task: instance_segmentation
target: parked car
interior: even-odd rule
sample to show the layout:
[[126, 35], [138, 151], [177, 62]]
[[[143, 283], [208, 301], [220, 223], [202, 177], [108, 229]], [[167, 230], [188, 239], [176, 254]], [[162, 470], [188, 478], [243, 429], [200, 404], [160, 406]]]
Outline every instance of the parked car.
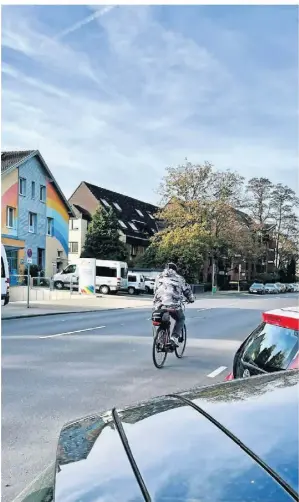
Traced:
[[261, 283], [254, 283], [250, 286], [249, 291], [249, 293], [254, 294], [265, 294], [265, 288], [263, 284]]
[[275, 284], [270, 283], [266, 283], [268, 284], [265, 284], [265, 292], [269, 294], [277, 294], [279, 293], [279, 289], [278, 288]]
[[284, 293], [286, 292], [286, 288], [284, 284], [278, 282], [274, 284], [276, 284], [276, 285], [279, 289], [280, 293]]
[[3, 301], [5, 307], [9, 302], [10, 280], [9, 273], [9, 269], [7, 257], [4, 245], [2, 243], [1, 246], [1, 302]]
[[146, 293], [153, 293], [154, 291], [155, 280], [156, 279], [152, 278], [145, 277], [145, 289]]
[[163, 502], [169, 501], [232, 502], [290, 502], [298, 500], [298, 409], [299, 371], [290, 371], [192, 389], [188, 391], [160, 397], [122, 409], [117, 408], [75, 420], [65, 425], [60, 433], [55, 464], [25, 491], [19, 501], [54, 502], [134, 501]]
[[143, 274], [137, 272], [135, 273], [129, 272], [128, 275], [128, 293], [131, 295], [143, 293], [145, 290], [145, 280]]
[[299, 307], [277, 309], [263, 313], [261, 323], [245, 340], [241, 345], [234, 356], [232, 372], [226, 378], [226, 380], [248, 377], [260, 374], [268, 373], [290, 369], [299, 369], [299, 349], [298, 345], [299, 327]]

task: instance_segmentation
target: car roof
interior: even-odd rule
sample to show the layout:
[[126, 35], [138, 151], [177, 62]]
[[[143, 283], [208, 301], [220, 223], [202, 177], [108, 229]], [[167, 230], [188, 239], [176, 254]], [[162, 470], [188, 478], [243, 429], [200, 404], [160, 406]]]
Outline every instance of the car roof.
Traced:
[[263, 317], [263, 321], [269, 323], [267, 324], [272, 324], [286, 328], [297, 330], [299, 330], [299, 307], [295, 306], [293, 307], [288, 307], [277, 309], [272, 310], [264, 312], [262, 316]]
[[201, 387], [177, 394], [164, 396], [123, 409], [112, 410], [80, 419], [66, 425], [60, 433], [57, 456], [55, 488], [55, 501], [60, 502], [121, 500], [122, 502], [152, 500], [156, 502], [198, 500], [202, 502], [246, 502], [271, 500], [286, 502], [297, 499], [298, 473], [298, 371], [293, 370], [280, 373], [237, 380], [207, 387]]

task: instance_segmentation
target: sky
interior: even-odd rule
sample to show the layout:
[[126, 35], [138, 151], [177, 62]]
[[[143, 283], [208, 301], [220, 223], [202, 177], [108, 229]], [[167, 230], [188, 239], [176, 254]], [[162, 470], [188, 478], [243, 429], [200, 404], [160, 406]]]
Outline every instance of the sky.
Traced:
[[298, 10], [295, 6], [3, 6], [2, 11], [2, 150], [39, 149], [65, 194], [68, 198], [82, 180], [152, 203], [158, 202], [157, 188], [167, 166], [182, 164], [186, 158], [195, 163], [211, 162], [217, 170], [235, 169], [248, 179], [254, 176], [268, 177], [275, 183], [280, 182], [298, 190]]

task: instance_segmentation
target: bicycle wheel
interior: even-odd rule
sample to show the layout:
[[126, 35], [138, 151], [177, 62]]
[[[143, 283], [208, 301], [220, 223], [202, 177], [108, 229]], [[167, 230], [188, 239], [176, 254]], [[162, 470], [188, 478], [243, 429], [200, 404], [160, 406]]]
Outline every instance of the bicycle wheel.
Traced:
[[177, 357], [178, 358], [182, 358], [183, 355], [185, 350], [187, 339], [187, 333], [186, 326], [184, 325], [181, 336], [179, 339], [178, 344], [179, 342], [179, 347], [176, 347], [175, 350], [175, 354]]
[[154, 337], [153, 343], [152, 354], [153, 360], [155, 367], [159, 369], [162, 368], [165, 362], [167, 356], [167, 352], [165, 350], [165, 345], [166, 333], [164, 329], [159, 328], [156, 333]]

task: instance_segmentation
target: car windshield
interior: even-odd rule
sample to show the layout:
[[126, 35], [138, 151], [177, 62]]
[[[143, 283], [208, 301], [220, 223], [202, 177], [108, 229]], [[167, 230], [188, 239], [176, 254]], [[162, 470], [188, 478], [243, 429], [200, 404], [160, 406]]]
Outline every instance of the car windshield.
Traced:
[[266, 284], [265, 286], [269, 288], [273, 288], [276, 286], [272, 284]]
[[262, 323], [248, 342], [248, 344], [244, 351], [243, 358], [244, 362], [255, 365], [267, 372], [270, 372], [287, 369], [291, 361], [292, 361], [298, 350], [298, 332], [292, 329], [284, 328], [270, 324]]
[[259, 283], [255, 283], [251, 286], [255, 288], [259, 288], [263, 287], [263, 285]]

